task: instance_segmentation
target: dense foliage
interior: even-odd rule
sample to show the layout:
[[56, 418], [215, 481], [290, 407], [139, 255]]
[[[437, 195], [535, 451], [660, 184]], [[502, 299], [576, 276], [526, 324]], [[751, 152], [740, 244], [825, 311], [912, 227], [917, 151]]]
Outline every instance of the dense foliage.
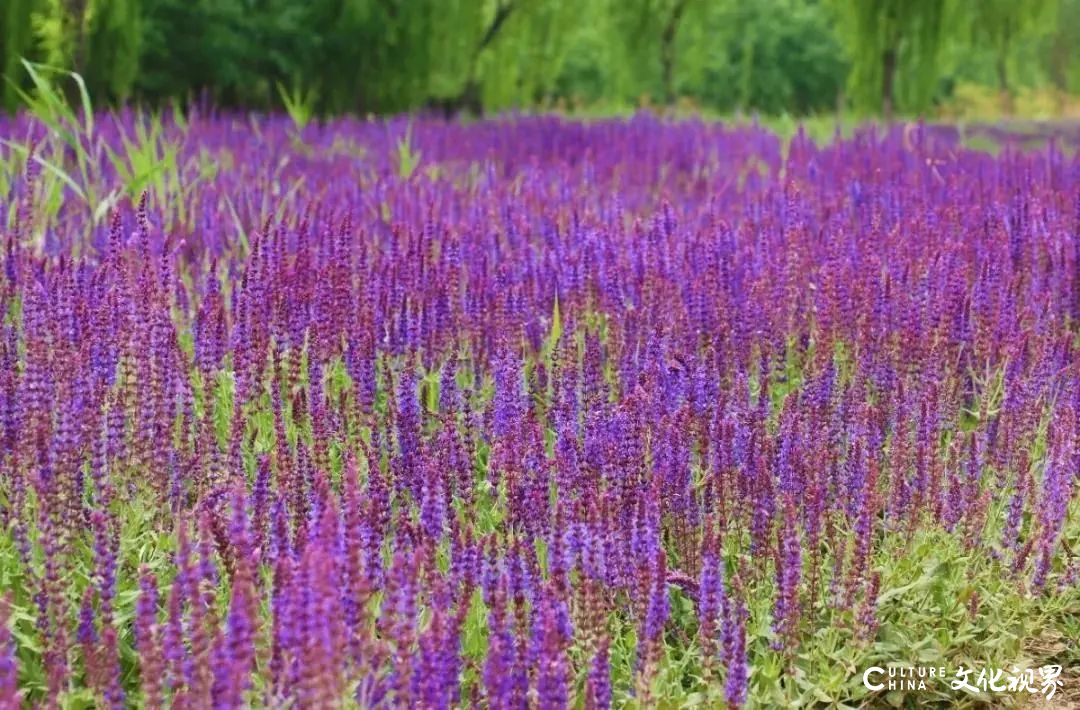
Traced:
[[[766, 130], [639, 118], [580, 124], [545, 117], [473, 124], [338, 121], [301, 128], [283, 118], [71, 113], [42, 84], [36, 114], [0, 121], [0, 265], [0, 699], [49, 704], [332, 707], [347, 698], [364, 706], [609, 707], [623, 702], [786, 707], [798, 702], [905, 701], [866, 690], [859, 673], [871, 664], [1080, 666], [1074, 639], [1080, 630], [1080, 421], [1080, 297], [1077, 195], [1080, 159], [1054, 148], [975, 153], [947, 133], [914, 126], [817, 145], [801, 135], [786, 144]], [[912, 702], [976, 700], [941, 683], [907, 697]]]
[[3, 88], [7, 109], [18, 105], [18, 87], [30, 86], [19, 58], [74, 70], [86, 77], [96, 101], [149, 103], [206, 98], [221, 106], [283, 107], [286, 97], [299, 95], [318, 113], [381, 113], [430, 108], [474, 111], [561, 105], [617, 109], [647, 101], [668, 104], [681, 98], [711, 110], [798, 114], [830, 112], [847, 103], [860, 110], [923, 111], [967, 82], [996, 87], [1009, 95], [1024, 86], [1054, 87], [1059, 93], [1080, 92], [1076, 43], [1080, 0], [994, 1], [936, 0], [753, 0], [242, 0], [7, 0], [0, 14], [0, 72], [11, 84]]

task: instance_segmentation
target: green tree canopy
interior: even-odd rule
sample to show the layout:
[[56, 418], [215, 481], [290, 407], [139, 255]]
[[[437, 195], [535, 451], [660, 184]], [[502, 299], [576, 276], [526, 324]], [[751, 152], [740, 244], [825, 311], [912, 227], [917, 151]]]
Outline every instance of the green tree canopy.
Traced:
[[1062, 91], [1076, 91], [1080, 0], [988, 0], [974, 4], [960, 0], [487, 0], [33, 0], [5, 0], [0, 7], [0, 69], [6, 80], [2, 95], [7, 110], [18, 105], [18, 89], [30, 85], [19, 59], [24, 58], [80, 72], [98, 103], [161, 102], [205, 97], [219, 105], [264, 108], [282, 106], [283, 96], [301, 97], [313, 113], [388, 113], [424, 109], [488, 111], [549, 106], [558, 101], [610, 108], [633, 106], [644, 98], [665, 105], [685, 98], [711, 110], [802, 114], [832, 111], [846, 103], [863, 113], [923, 112], [960, 82], [979, 83], [1011, 93], [1020, 86], [1051, 85]]

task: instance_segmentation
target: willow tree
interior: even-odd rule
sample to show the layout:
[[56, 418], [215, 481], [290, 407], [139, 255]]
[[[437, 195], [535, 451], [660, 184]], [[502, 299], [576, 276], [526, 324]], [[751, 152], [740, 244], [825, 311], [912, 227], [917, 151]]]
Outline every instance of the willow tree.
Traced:
[[435, 43], [434, 58], [429, 84], [429, 98], [432, 103], [441, 107], [448, 113], [456, 113], [465, 109], [479, 114], [483, 107], [481, 72], [483, 59], [507, 28], [508, 24], [521, 10], [522, 0], [447, 0], [439, 5], [437, 25], [431, 41]]
[[838, 16], [841, 37], [847, 48], [852, 62], [849, 83], [851, 94], [857, 106], [864, 109], [879, 108], [886, 119], [891, 119], [900, 98], [904, 109], [920, 110], [930, 103], [938, 76], [938, 57], [951, 15], [950, 0], [834, 0], [833, 4]]
[[571, 43], [576, 26], [581, 22], [582, 5], [576, 0], [524, 0], [513, 16], [506, 22], [501, 34], [480, 57], [477, 71], [483, 105], [487, 109], [502, 109], [515, 107], [543, 105], [553, 93]]
[[1064, 100], [1064, 95], [1070, 92], [1080, 93], [1080, 52], [1075, 50], [1080, 43], [1080, 0], [1058, 0], [1054, 13], [1056, 25], [1045, 40], [1045, 61], [1049, 78]]
[[429, 80], [434, 62], [435, 48], [431, 44], [445, 31], [434, 16], [435, 11], [445, 12], [459, 4], [450, 0], [443, 6], [434, 0], [341, 0], [339, 18], [323, 29], [328, 41], [324, 43], [325, 54], [320, 58], [319, 65], [340, 67], [337, 72], [326, 72], [317, 66], [309, 69], [308, 81], [315, 77], [331, 85], [328, 95], [333, 97], [331, 111], [352, 110], [383, 112], [396, 112], [421, 104], [428, 96]]
[[20, 61], [22, 57], [29, 55], [36, 40], [32, 28], [32, 19], [36, 6], [35, 0], [5, 0], [0, 5], [0, 79], [3, 85], [0, 89], [4, 108], [12, 112], [18, 104], [18, 86], [23, 83], [23, 69]]
[[140, 0], [92, 0], [89, 7], [84, 53], [85, 57], [83, 68], [90, 91], [95, 97], [121, 102], [129, 99], [139, 73], [143, 34]]
[[1056, 0], [1027, 0], [1020, 2], [1013, 0], [982, 0], [967, 6], [967, 22], [972, 42], [992, 49], [994, 56], [994, 67], [999, 89], [1007, 110], [1012, 108], [1012, 86], [1008, 71], [1010, 54], [1019, 41], [1042, 30], [1051, 28], [1055, 24], [1057, 4]]
[[665, 103], [672, 104], [676, 100], [675, 89], [675, 58], [676, 36], [689, 4], [690, 0], [668, 0], [662, 9], [662, 19], [660, 39], [660, 49], [661, 81]]
[[610, 5], [614, 27], [621, 36], [627, 56], [655, 66], [655, 72], [648, 66], [641, 69], [644, 76], [656, 76], [660, 97], [667, 104], [673, 103], [676, 98], [676, 63], [677, 35], [695, 0], [614, 0]]

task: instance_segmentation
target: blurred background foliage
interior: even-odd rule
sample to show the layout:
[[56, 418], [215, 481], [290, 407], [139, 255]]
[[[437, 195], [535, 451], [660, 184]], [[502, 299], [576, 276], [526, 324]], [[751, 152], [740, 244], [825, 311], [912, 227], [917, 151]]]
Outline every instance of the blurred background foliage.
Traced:
[[98, 104], [208, 100], [216, 105], [262, 109], [290, 107], [314, 114], [385, 113], [418, 110], [473, 113], [542, 109], [611, 113], [643, 106], [676, 106], [708, 112], [803, 116], [826, 113], [947, 115], [951, 117], [1017, 115], [1040, 118], [1075, 114], [1080, 85], [1080, 0], [0, 0], [0, 70], [4, 74], [3, 107], [14, 110], [29, 82], [21, 58], [81, 73]]

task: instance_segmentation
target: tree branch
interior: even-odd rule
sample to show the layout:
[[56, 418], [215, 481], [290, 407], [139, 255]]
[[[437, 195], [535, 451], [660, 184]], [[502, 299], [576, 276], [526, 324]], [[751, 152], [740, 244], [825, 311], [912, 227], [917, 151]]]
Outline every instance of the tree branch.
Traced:
[[504, 5], [500, 4], [490, 25], [478, 44], [475, 50], [475, 56], [477, 56], [494, 40], [502, 26], [506, 21], [513, 10], [516, 6], [515, 0], [512, 0]]
[[392, 0], [378, 0], [378, 3], [392, 20], [398, 19], [399, 6]]

